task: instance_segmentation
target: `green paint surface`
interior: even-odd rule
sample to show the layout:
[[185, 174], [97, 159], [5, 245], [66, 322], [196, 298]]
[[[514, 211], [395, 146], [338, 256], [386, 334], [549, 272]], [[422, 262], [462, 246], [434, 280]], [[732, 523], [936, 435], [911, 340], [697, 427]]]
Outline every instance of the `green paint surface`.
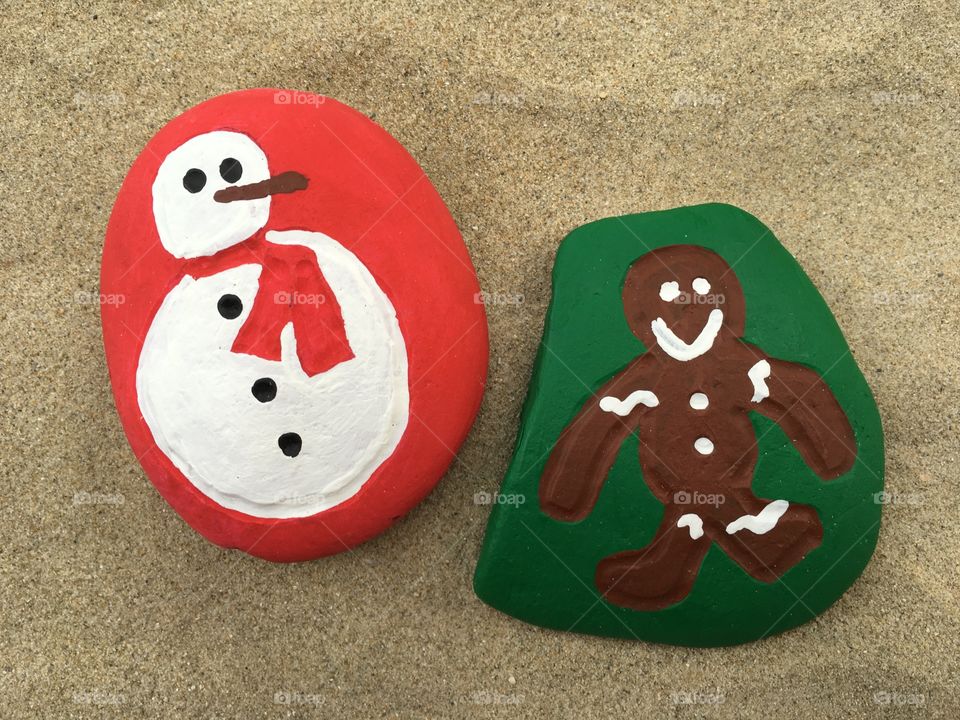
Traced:
[[[883, 438], [879, 415], [871, 393], [829, 308], [797, 262], [759, 220], [734, 206], [713, 204], [601, 220], [573, 230], [559, 248], [553, 272], [553, 296], [510, 467], [500, 489], [503, 501], [520, 494], [525, 502], [494, 504], [474, 581], [476, 594], [493, 607], [527, 622], [557, 629], [683, 645], [706, 646], [736, 644], [761, 638], [805, 623], [834, 603], [862, 572], [872, 554], [879, 533], [881, 505], [874, 497], [883, 490]], [[822, 481], [807, 466], [777, 424], [752, 412], [760, 452], [752, 486], [757, 496], [814, 505], [824, 526], [824, 542], [774, 584], [755, 581], [715, 545], [708, 552], [691, 593], [679, 603], [658, 612], [639, 612], [603, 601], [592, 580], [598, 561], [618, 551], [641, 548], [651, 541], [664, 510], [643, 482], [634, 435], [625, 442], [589, 517], [577, 523], [554, 521], [539, 509], [538, 488], [545, 461], [561, 432], [592, 393], [646, 348], [631, 332], [624, 317], [620, 291], [630, 264], [651, 249], [674, 244], [697, 244], [719, 253], [734, 269], [746, 294], [746, 339], [774, 357], [811, 366], [825, 379], [848, 416], [856, 437], [859, 455], [853, 469], [836, 480]]]

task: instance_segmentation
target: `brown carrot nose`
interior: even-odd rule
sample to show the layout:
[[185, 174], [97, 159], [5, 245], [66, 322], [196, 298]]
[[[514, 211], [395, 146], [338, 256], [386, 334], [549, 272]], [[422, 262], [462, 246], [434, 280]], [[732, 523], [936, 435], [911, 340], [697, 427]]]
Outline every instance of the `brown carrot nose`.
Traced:
[[308, 179], [303, 175], [294, 171], [288, 171], [259, 182], [250, 184], [227, 187], [215, 192], [213, 196], [216, 202], [227, 203], [240, 200], [250, 200], [263, 198], [271, 195], [289, 193], [305, 189], [308, 184]]

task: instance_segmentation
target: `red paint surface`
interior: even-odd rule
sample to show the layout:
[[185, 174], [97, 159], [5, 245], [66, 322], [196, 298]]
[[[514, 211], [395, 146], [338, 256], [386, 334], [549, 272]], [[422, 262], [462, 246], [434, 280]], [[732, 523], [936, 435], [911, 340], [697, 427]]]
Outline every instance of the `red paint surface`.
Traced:
[[[426, 496], [446, 470], [471, 426], [483, 394], [489, 345], [484, 308], [474, 300], [480, 289], [468, 252], [444, 203], [415, 160], [384, 129], [354, 110], [329, 98], [262, 88], [220, 96], [191, 109], [161, 129], [135, 161], [120, 190], [107, 230], [101, 276], [101, 292], [123, 296], [124, 303], [102, 306], [105, 349], [117, 407], [131, 447], [157, 490], [194, 529], [216, 544], [275, 561], [298, 561], [340, 552], [379, 534]], [[408, 352], [410, 412], [407, 428], [395, 451], [354, 496], [338, 506], [309, 517], [290, 519], [258, 518], [220, 506], [197, 490], [157, 447], [136, 403], [135, 376], [143, 341], [162, 300], [188, 270], [190, 262], [172, 257], [161, 245], [153, 219], [151, 187], [163, 157], [190, 138], [214, 130], [234, 130], [251, 136], [266, 153], [271, 174], [294, 170], [310, 178], [304, 191], [273, 197], [266, 230], [301, 229], [325, 233], [350, 249], [368, 268], [395, 307]]]

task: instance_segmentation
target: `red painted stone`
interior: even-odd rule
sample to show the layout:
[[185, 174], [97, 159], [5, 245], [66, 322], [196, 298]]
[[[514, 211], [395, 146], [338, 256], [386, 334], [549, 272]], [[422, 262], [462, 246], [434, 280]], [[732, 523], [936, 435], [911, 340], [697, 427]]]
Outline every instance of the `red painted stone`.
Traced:
[[340, 552], [377, 535], [424, 498], [445, 471], [472, 424], [482, 396], [488, 357], [487, 327], [475, 271], [452, 217], [425, 173], [398, 142], [368, 118], [332, 99], [305, 93], [260, 88], [216, 97], [175, 118], [150, 141], [128, 172], [112, 212], [103, 253], [101, 291], [123, 300], [103, 307], [104, 342], [116, 402], [130, 445], [156, 489], [193, 528], [215, 543], [274, 561], [299, 561]]

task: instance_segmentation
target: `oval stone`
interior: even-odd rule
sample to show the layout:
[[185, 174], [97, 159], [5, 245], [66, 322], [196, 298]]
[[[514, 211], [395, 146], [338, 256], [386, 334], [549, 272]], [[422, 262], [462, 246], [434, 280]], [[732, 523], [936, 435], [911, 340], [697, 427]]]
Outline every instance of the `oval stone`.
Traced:
[[157, 490], [194, 529], [216, 544], [275, 561], [305, 560], [343, 551], [382, 532], [426, 496], [448, 467], [474, 420], [484, 387], [488, 353], [486, 318], [472, 261], [451, 215], [421, 167], [395, 139], [364, 115], [328, 97], [293, 91], [257, 89], [215, 97], [172, 120], [155, 135], [134, 162], [120, 190], [109, 222], [103, 254], [101, 288], [126, 300], [102, 309], [104, 342], [116, 404], [133, 452]]

